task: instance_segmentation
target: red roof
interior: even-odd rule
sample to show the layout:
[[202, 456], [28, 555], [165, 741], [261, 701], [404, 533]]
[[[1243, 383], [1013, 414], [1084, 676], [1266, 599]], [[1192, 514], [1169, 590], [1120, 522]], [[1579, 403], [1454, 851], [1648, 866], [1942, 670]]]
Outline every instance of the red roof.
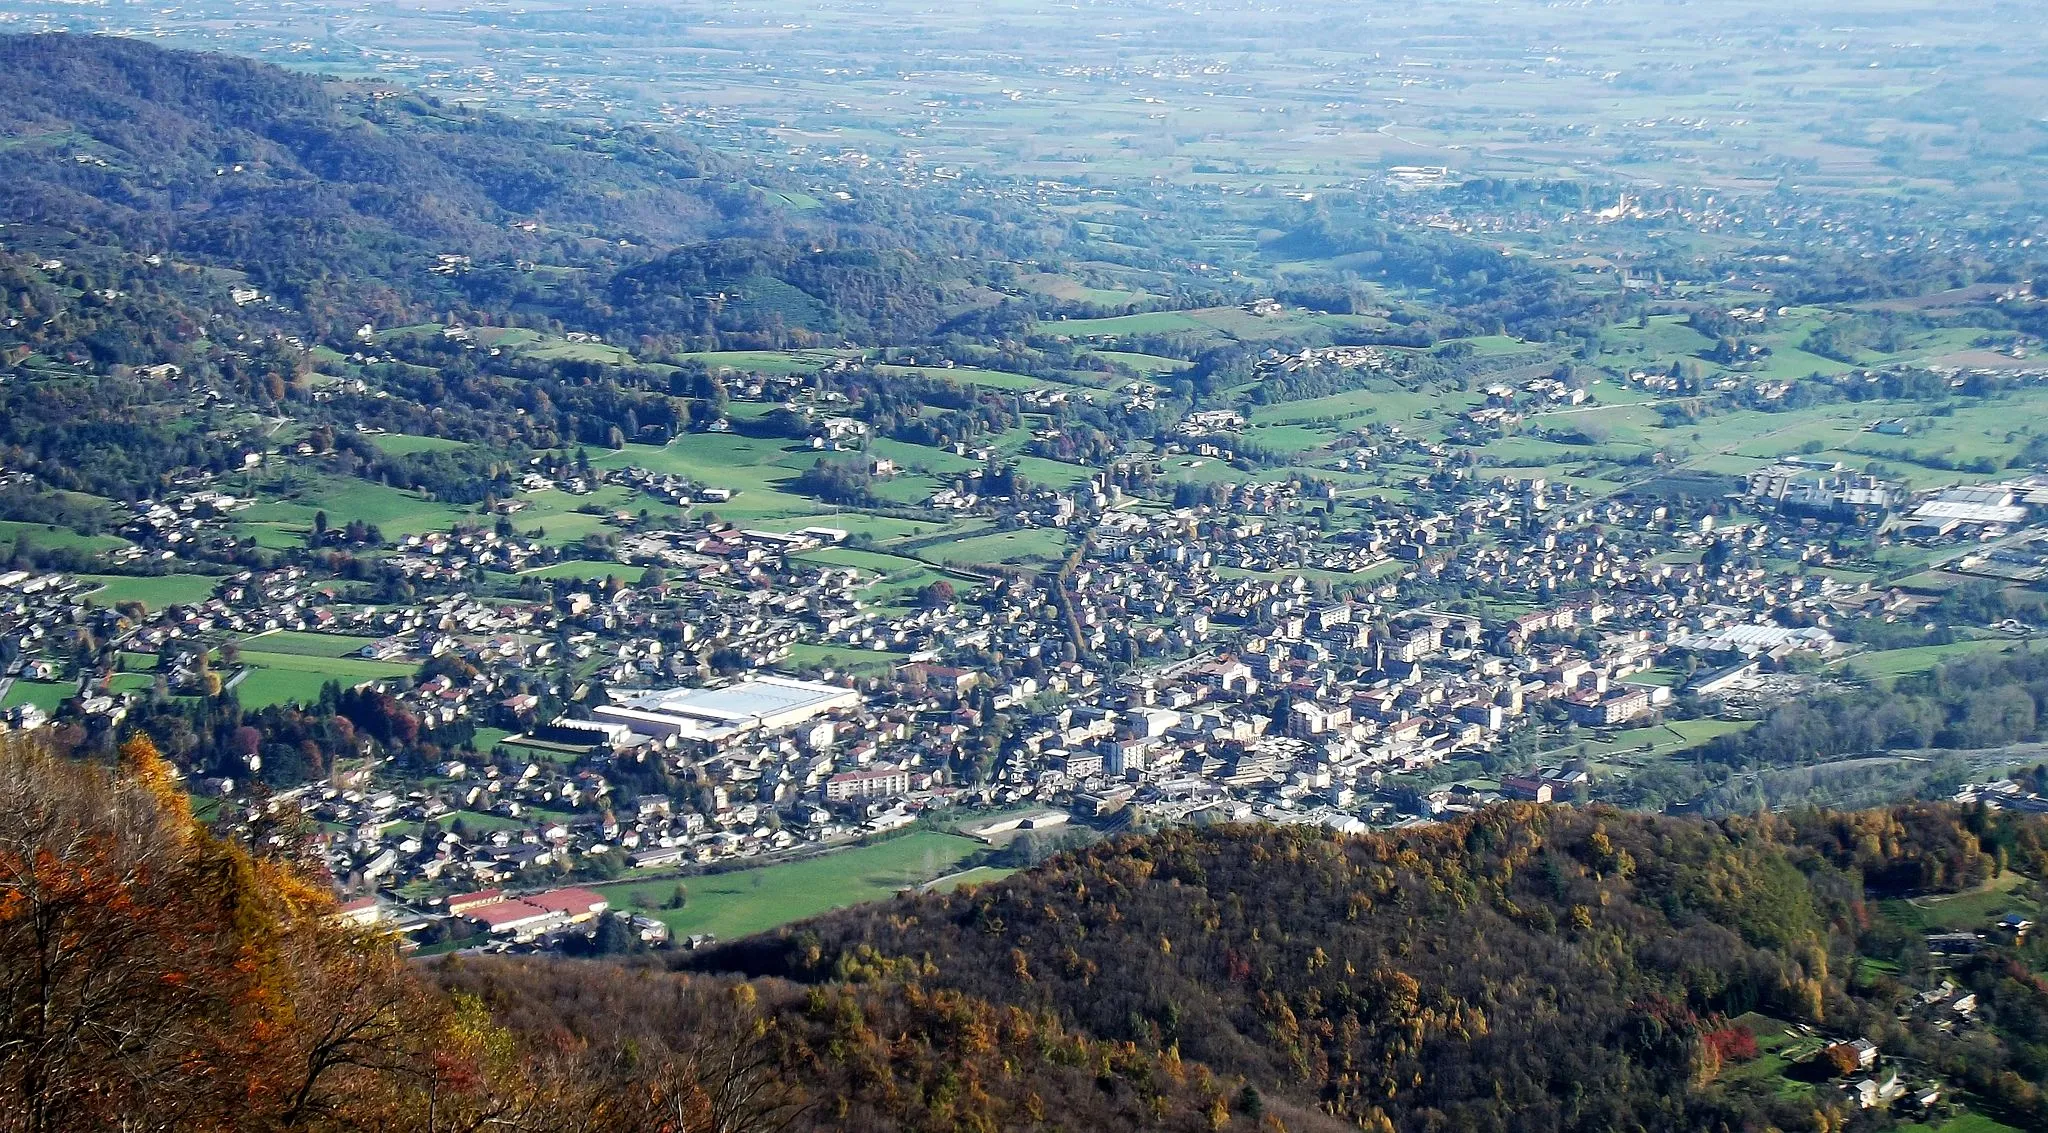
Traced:
[[563, 888], [529, 896], [523, 899], [524, 903], [548, 910], [573, 915], [596, 913], [608, 908], [609, 902], [605, 897], [585, 888]]

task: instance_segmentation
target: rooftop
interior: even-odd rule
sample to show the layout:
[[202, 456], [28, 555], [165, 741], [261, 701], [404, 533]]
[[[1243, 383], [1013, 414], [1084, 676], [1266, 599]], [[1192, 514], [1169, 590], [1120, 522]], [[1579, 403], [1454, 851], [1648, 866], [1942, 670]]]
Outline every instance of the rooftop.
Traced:
[[762, 676], [715, 689], [675, 689], [645, 693], [626, 700], [625, 707], [719, 723], [737, 724], [808, 712], [818, 712], [855, 701], [857, 694], [837, 686], [772, 676]]

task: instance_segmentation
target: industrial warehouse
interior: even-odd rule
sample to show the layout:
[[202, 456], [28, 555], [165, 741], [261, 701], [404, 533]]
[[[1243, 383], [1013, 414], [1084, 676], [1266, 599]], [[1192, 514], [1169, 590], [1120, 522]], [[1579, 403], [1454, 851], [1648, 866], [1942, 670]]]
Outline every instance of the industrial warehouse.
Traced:
[[722, 687], [658, 690], [632, 695], [619, 704], [598, 707], [591, 713], [599, 723], [619, 725], [660, 742], [697, 742], [716, 746], [758, 732], [779, 732], [793, 729], [834, 711], [857, 708], [861, 702], [857, 692], [833, 685], [762, 675]]

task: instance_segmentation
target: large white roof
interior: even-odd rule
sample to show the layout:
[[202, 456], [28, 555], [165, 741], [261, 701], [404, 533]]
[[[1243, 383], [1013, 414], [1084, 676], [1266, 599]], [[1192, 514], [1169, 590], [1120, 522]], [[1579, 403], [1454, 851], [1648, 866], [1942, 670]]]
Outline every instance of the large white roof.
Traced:
[[626, 700], [624, 707], [716, 723], [736, 724], [807, 712], [817, 712], [858, 703], [857, 693], [832, 685], [771, 676], [761, 676], [719, 688], [697, 689], [684, 688], [647, 692]]

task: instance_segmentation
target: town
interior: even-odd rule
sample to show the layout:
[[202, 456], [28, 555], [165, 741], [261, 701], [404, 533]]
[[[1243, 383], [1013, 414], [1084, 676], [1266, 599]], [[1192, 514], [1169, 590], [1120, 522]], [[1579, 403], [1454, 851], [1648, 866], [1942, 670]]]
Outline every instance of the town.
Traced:
[[[319, 703], [352, 737], [280, 777], [275, 743], [250, 734], [228, 759], [189, 768], [188, 789], [220, 822], [243, 829], [312, 829], [323, 864], [350, 894], [349, 918], [393, 927], [424, 947], [546, 948], [615, 920], [642, 944], [668, 942], [672, 917], [647, 882], [826, 855], [922, 829], [1029, 828], [1079, 837], [1179, 823], [1272, 822], [1354, 832], [1442, 820], [1506, 800], [1567, 803], [1614, 797], [1652, 752], [1739, 728], [1773, 704], [1841, 678], [1874, 626], [1909, 624], [1932, 598], [1834, 571], [1871, 538], [1988, 578], [2032, 577], [2032, 533], [2048, 494], [2041, 477], [1917, 493], [1797, 456], [1753, 472], [1716, 501], [1594, 497], [1541, 477], [1456, 475], [1437, 446], [1369, 427], [1362, 440], [1436, 462], [1437, 506], [1348, 503], [1313, 479], [1246, 484], [1192, 507], [1123, 492], [1114, 475], [1003, 494], [995, 466], [932, 507], [958, 502], [1000, 530], [1059, 532], [1079, 553], [1040, 569], [943, 569], [913, 590], [883, 590], [873, 544], [827, 517], [759, 529], [703, 513], [734, 502], [735, 491], [633, 464], [537, 467], [483, 521], [386, 539], [385, 582], [417, 597], [371, 602], [318, 561], [211, 577], [188, 601], [104, 601], [91, 578], [22, 569], [0, 574], [0, 685], [54, 691], [11, 700], [7, 726], [104, 733], [141, 723], [159, 734], [190, 700], [289, 679], [275, 702]], [[167, 558], [215, 542], [245, 503], [228, 491], [231, 474], [134, 507], [129, 558]], [[511, 527], [531, 499], [614, 499], [582, 559]], [[831, 444], [864, 432], [808, 384], [783, 380], [752, 386]], [[472, 592], [491, 571], [546, 584]], [[1982, 630], [1992, 644], [2032, 632], [2011, 621]], [[244, 463], [318, 459], [305, 444]], [[1138, 465], [1188, 450], [1171, 437]], [[1008, 838], [988, 837], [977, 859], [997, 860]], [[375, 533], [328, 531], [323, 539], [377, 542]], [[1225, 441], [1242, 422], [1205, 420]]]

